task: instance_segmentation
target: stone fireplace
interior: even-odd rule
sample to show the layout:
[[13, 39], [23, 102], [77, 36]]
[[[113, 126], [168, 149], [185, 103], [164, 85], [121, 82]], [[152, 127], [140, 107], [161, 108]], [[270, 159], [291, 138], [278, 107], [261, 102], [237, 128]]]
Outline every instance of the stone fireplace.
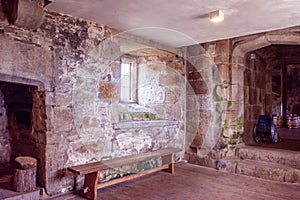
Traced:
[[7, 168], [0, 171], [3, 173], [11, 174], [13, 169], [14, 159], [19, 156], [30, 156], [35, 157], [38, 161], [38, 173], [37, 182], [41, 187], [45, 182], [45, 164], [46, 126], [45, 119], [46, 121], [45, 106], [45, 96], [44, 92], [39, 90], [38, 86], [8, 82], [0, 81], [0, 99], [1, 119], [0, 123], [1, 139], [0, 145], [1, 153], [0, 161], [2, 166]]

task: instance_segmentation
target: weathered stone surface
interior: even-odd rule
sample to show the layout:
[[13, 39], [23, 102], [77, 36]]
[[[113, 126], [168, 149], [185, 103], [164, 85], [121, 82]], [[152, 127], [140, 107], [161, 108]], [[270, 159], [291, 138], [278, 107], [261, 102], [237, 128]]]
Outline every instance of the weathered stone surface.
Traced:
[[40, 27], [43, 21], [44, 17], [44, 12], [45, 12], [43, 8], [44, 3], [40, 0], [36, 1], [26, 0], [19, 0], [18, 3], [17, 18], [15, 22], [16, 25], [18, 26], [25, 27], [31, 29], [36, 29]]
[[238, 160], [233, 158], [229, 159], [231, 158], [227, 159], [223, 159], [221, 162], [221, 168], [219, 169], [224, 170], [231, 173], [236, 173], [237, 166], [238, 164]]
[[189, 81], [189, 83], [192, 87], [195, 94], [207, 94], [208, 92], [207, 86], [205, 81], [201, 80], [199, 82], [199, 80], [197, 81]]
[[118, 87], [117, 83], [109, 82], [101, 82], [99, 88], [99, 97], [105, 100], [116, 100], [118, 96], [117, 93], [118, 95]]
[[[141, 59], [141, 74], [146, 74], [139, 81], [138, 88], [143, 95], [138, 99], [148, 108], [147, 115], [154, 113], [162, 119], [174, 119], [176, 123], [159, 125], [150, 127], [146, 130], [142, 127], [126, 131], [113, 130], [112, 124], [119, 121], [119, 107], [115, 105], [118, 98], [118, 84], [120, 76], [119, 60], [120, 54], [120, 46], [116, 43], [105, 38], [110, 38], [110, 29], [103, 25], [99, 25], [79, 19], [54, 13], [46, 12], [41, 27], [35, 31], [15, 26], [6, 26], [0, 38], [1, 56], [0, 79], [5, 81], [33, 85], [37, 87], [36, 91], [31, 88], [30, 91], [34, 91], [33, 108], [33, 122], [34, 133], [26, 136], [32, 138], [28, 146], [33, 147], [32, 153], [40, 159], [38, 186], [45, 187], [47, 194], [54, 194], [67, 191], [73, 188], [73, 177], [66, 173], [67, 166], [114, 157], [126, 153], [133, 153], [159, 149], [168, 146], [181, 147], [184, 142], [184, 96], [185, 92], [183, 82], [185, 73], [183, 60], [175, 55], [146, 57]], [[175, 79], [171, 79], [165, 74], [171, 74]], [[163, 86], [158, 85], [161, 76], [161, 82]], [[1, 127], [7, 126], [2, 122]], [[151, 162], [144, 165], [151, 166]]]
[[[50, 84], [53, 74], [52, 52], [50, 51], [48, 47], [42, 47], [38, 45], [36, 47], [34, 44], [30, 45], [10, 40], [6, 37], [0, 36], [0, 43], [2, 59], [0, 70], [0, 73], [12, 75], [42, 82], [46, 88], [50, 88]], [[14, 56], [10, 53], [14, 51]], [[16, 56], [19, 59], [15, 59]], [[40, 67], [34, 67], [38, 65]], [[19, 70], [20, 67], [23, 70]], [[26, 70], [26, 73], [22, 72]]]
[[62, 132], [66, 131], [70, 131], [72, 129], [73, 125], [73, 114], [71, 109], [67, 108], [55, 108], [54, 110], [54, 114], [53, 118], [54, 122], [53, 121], [54, 129], [57, 132], [63, 131]]
[[185, 48], [187, 48], [187, 55], [192, 56], [197, 56], [203, 54], [205, 54], [205, 50], [202, 45], [198, 44], [194, 44], [196, 45], [192, 45]]
[[11, 154], [11, 149], [10, 138], [9, 133], [7, 127], [8, 129], [7, 117], [6, 110], [4, 102], [4, 97], [0, 87], [0, 114], [1, 112], [0, 121], [0, 163], [3, 165], [9, 163]]
[[[169, 146], [182, 147], [184, 143], [190, 145], [197, 134], [195, 141], [198, 147], [208, 147], [201, 149], [201, 153], [190, 155], [189, 161], [198, 164], [211, 167], [216, 167], [219, 160], [221, 148], [234, 147], [231, 142], [234, 135], [235, 143], [241, 137], [243, 129], [235, 129], [242, 124], [234, 124], [245, 114], [244, 129], [248, 134], [263, 110], [263, 96], [268, 93], [262, 90], [264, 65], [261, 59], [256, 67], [242, 54], [231, 53], [233, 47], [230, 40], [209, 43], [204, 45], [205, 51], [201, 45], [187, 48], [187, 66], [182, 60], [174, 55], [170, 56], [147, 56], [138, 58], [139, 68], [139, 78], [137, 88], [139, 92], [138, 100], [147, 110], [144, 114], [154, 113], [158, 119], [173, 119], [177, 124], [166, 124], [148, 127], [139, 126], [114, 130], [113, 123], [119, 122], [118, 89], [118, 84], [120, 76], [119, 60], [120, 54], [120, 45], [110, 40], [111, 30], [103, 25], [99, 25], [79, 19], [52, 13], [45, 13], [45, 17], [40, 28], [33, 32], [27, 29], [14, 26], [6, 26], [0, 30], [0, 52], [2, 60], [0, 66], [1, 80], [34, 85], [42, 92], [34, 95], [46, 95], [46, 97], [36, 97], [33, 107], [36, 113], [33, 117], [34, 121], [41, 124], [33, 124], [35, 137], [28, 135], [32, 140], [34, 151], [42, 164], [39, 185], [46, 188], [48, 194], [54, 194], [72, 189], [74, 185], [73, 177], [66, 173], [66, 167], [77, 164], [110, 158], [120, 155], [149, 151]], [[293, 182], [297, 181], [297, 171], [288, 171], [285, 175], [285, 179]], [[154, 162], [124, 168], [129, 171], [154, 166]], [[225, 167], [232, 171], [237, 167], [235, 162], [229, 162]], [[233, 52], [253, 49], [253, 45], [248, 44]], [[4, 119], [0, 125], [1, 134], [5, 135], [6, 123]], [[245, 95], [242, 91], [244, 68], [248, 68], [245, 74]], [[225, 129], [224, 133], [228, 138], [220, 138], [218, 129]], [[227, 116], [227, 107], [228, 103], [233, 115]], [[183, 78], [187, 78], [188, 85], [183, 85]], [[114, 172], [108, 177], [116, 177], [118, 173]], [[260, 47], [265, 41], [260, 44], [254, 44], [254, 47]], [[234, 151], [228, 150], [227, 155], [232, 155]], [[3, 147], [6, 143], [7, 138], [3, 138]], [[239, 100], [234, 104], [229, 100]], [[129, 114], [138, 110], [133, 108]], [[223, 145], [216, 145], [220, 140]], [[246, 104], [243, 109], [238, 106]], [[281, 173], [282, 169], [273, 172]], [[190, 95], [187, 102], [186, 94]], [[294, 56], [299, 55], [289, 51]], [[46, 152], [40, 150], [44, 148]], [[189, 109], [187, 113], [185, 108]]]
[[181, 75], [180, 78], [178, 74], [161, 74], [159, 77], [159, 85], [162, 86], [169, 86], [176, 85], [181, 83]]
[[212, 168], [216, 168], [216, 160], [213, 159], [208, 156], [202, 157], [201, 156], [201, 159], [197, 153], [189, 153], [186, 155], [186, 159], [187, 159], [189, 163], [191, 163], [203, 166]]
[[238, 154], [239, 158], [252, 160], [261, 161], [278, 164], [289, 166], [298, 169], [300, 169], [300, 155], [295, 151], [289, 151], [280, 149], [260, 148], [250, 147], [252, 146], [244, 148], [239, 148]]
[[299, 183], [299, 156], [297, 152], [279, 149], [274, 149], [257, 147], [253, 146], [246, 146], [242, 145], [237, 147], [237, 151], [233, 154], [224, 154], [223, 156], [221, 169], [234, 173], [266, 179], [280, 182]]
[[98, 127], [100, 124], [100, 120], [94, 117], [85, 116], [84, 118], [83, 116], [83, 120], [82, 122], [83, 128], [87, 128]]
[[280, 168], [275, 165], [272, 165], [264, 163], [259, 163], [252, 161], [247, 160], [243, 160], [238, 163], [237, 170], [237, 174], [247, 175], [250, 176], [262, 178], [270, 180], [283, 182], [284, 181], [284, 177], [287, 170], [288, 169], [283, 168]]

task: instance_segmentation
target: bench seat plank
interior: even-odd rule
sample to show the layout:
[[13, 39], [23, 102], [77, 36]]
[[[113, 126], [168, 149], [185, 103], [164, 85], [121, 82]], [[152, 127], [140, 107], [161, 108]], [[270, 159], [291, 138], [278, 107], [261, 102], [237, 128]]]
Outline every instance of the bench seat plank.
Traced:
[[156, 151], [138, 154], [131, 155], [127, 156], [113, 158], [113, 159], [96, 162], [79, 165], [71, 167], [67, 169], [78, 175], [83, 175], [98, 171], [110, 169], [122, 166], [140, 162], [152, 159], [152, 158], [161, 157], [172, 154], [173, 153], [177, 153], [181, 151], [181, 149], [177, 148], [167, 148], [159, 150]]

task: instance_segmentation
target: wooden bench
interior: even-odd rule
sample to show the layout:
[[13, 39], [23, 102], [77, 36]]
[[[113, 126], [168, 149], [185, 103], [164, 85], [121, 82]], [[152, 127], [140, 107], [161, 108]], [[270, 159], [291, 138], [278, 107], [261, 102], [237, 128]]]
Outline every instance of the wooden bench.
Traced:
[[[108, 186], [130, 180], [152, 173], [159, 171], [166, 171], [174, 174], [174, 154], [179, 152], [182, 150], [178, 148], [166, 148], [151, 152], [137, 154], [121, 157], [119, 157], [108, 160], [97, 162], [90, 163], [69, 167], [68, 170], [78, 175], [85, 175], [84, 181], [83, 194], [87, 198], [95, 200], [97, 199], [97, 189], [103, 188]], [[136, 173], [119, 178], [104, 182], [98, 183], [99, 176], [101, 171], [115, 168], [140, 162], [149, 160], [155, 158], [159, 158], [160, 156], [162, 159], [163, 166]]]

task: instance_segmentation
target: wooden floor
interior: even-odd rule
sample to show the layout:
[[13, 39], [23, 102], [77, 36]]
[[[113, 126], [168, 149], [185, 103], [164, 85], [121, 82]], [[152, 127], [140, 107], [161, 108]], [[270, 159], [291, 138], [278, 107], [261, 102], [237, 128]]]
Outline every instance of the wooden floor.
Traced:
[[[175, 165], [175, 174], [160, 172], [153, 174], [131, 181], [119, 184], [98, 190], [98, 199], [105, 200], [203, 200], [253, 200], [251, 199], [260, 200], [300, 200], [300, 185], [285, 183], [274, 182], [260, 179], [232, 174], [185, 163], [181, 163]], [[72, 194], [67, 194], [65, 195], [51, 198], [51, 199], [62, 200], [79, 200], [84, 199], [79, 196]]]

